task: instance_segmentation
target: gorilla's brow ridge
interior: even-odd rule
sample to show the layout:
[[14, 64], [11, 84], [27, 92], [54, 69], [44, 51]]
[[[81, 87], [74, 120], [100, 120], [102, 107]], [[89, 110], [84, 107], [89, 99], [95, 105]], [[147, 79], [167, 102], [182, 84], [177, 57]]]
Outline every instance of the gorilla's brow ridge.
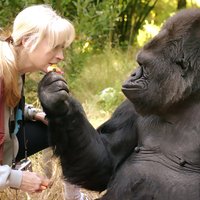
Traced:
[[164, 29], [160, 31], [158, 35], [157, 35], [145, 45], [144, 44], [144, 48], [142, 49], [146, 50], [151, 49], [151, 50], [156, 47], [158, 47], [158, 43], [159, 45], [160, 46], [167, 41], [168, 30], [166, 29]]

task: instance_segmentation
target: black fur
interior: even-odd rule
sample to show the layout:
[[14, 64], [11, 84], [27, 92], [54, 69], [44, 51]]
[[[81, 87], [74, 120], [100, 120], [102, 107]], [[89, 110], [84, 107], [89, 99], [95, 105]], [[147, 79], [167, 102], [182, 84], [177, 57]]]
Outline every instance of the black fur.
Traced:
[[91, 190], [100, 191], [107, 190], [101, 200], [199, 200], [200, 196], [200, 9], [189, 9], [181, 11], [167, 21], [157, 36], [144, 46], [137, 56], [138, 68], [123, 85], [122, 90], [128, 99], [119, 106], [110, 119], [95, 130], [87, 119], [80, 103], [69, 94], [66, 83], [63, 78], [55, 73], [48, 73], [39, 84], [39, 97], [43, 107], [49, 119], [49, 129], [55, 153], [60, 159], [64, 175], [70, 182]]

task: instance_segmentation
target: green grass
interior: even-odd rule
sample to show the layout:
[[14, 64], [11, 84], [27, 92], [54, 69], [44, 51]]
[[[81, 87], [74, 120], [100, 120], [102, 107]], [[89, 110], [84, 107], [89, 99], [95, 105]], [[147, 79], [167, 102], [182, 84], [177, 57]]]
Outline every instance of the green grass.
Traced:
[[[129, 75], [134, 68], [136, 64], [135, 63], [135, 53], [131, 51], [127, 52], [120, 51], [119, 49], [106, 49], [100, 54], [95, 54], [90, 57], [85, 63], [85, 65], [81, 73], [76, 80], [68, 84], [71, 90], [71, 91], [81, 102], [85, 102], [97, 105], [99, 109], [103, 109], [105, 111], [111, 111], [125, 98], [121, 91], [121, 86], [123, 82]], [[112, 94], [113, 98], [102, 98], [102, 92], [107, 88], [112, 88], [115, 92]]]

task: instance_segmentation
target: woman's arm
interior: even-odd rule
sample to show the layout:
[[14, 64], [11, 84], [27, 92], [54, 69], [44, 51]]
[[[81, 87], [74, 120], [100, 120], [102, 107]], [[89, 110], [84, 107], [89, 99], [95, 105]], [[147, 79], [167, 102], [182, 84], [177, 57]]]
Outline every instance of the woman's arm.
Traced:
[[12, 168], [7, 165], [4, 165], [0, 166], [0, 190], [7, 189], [5, 188], [9, 187], [22, 190], [22, 191], [30, 193], [39, 192], [46, 189], [47, 188], [49, 184], [49, 180], [39, 175], [34, 172], [24, 171], [19, 170], [15, 170], [11, 169]]
[[7, 165], [3, 165], [1, 166], [0, 167], [0, 190], [7, 188], [5, 187], [10, 187], [19, 189], [21, 185], [22, 179], [22, 171], [17, 170], [13, 170]]

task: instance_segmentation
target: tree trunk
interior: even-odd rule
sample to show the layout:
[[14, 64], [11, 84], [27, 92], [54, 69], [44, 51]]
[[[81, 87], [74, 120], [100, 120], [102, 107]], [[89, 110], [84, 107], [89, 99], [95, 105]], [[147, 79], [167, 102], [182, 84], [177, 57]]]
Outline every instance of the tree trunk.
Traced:
[[178, 0], [177, 5], [177, 10], [184, 9], [182, 8], [186, 8], [187, 4], [187, 1], [185, 0]]

